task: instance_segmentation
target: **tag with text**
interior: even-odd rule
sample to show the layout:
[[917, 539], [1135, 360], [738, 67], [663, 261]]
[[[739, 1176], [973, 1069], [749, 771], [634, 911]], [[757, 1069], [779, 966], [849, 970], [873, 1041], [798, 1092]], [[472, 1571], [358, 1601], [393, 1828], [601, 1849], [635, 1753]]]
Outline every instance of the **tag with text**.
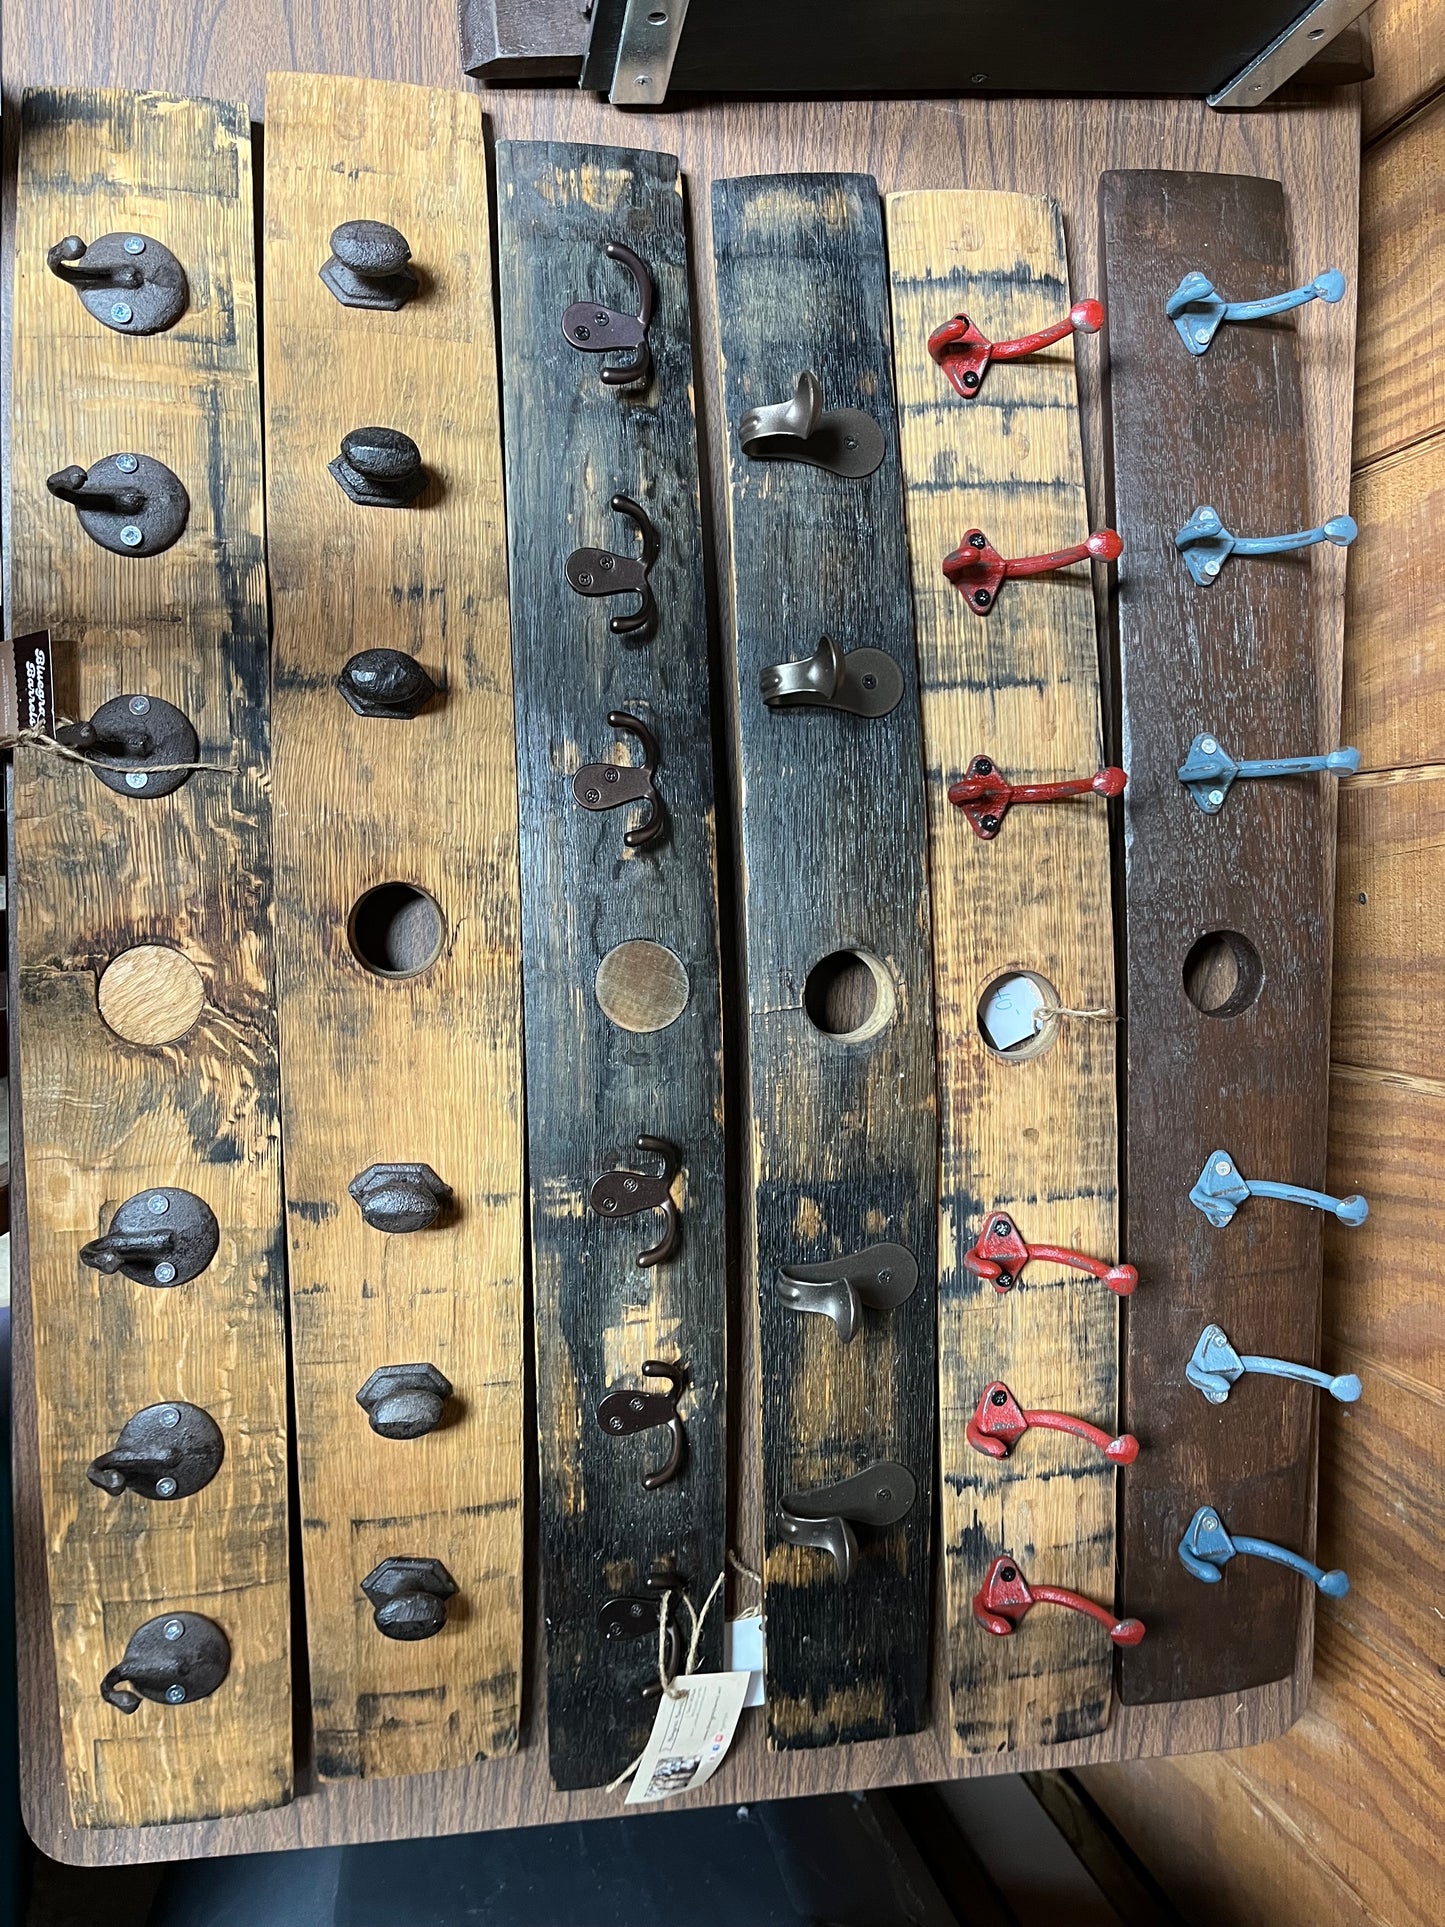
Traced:
[[719, 1673], [697, 1673], [681, 1676], [673, 1683], [680, 1689], [680, 1698], [661, 1698], [654, 1726], [625, 1800], [626, 1805], [652, 1803], [695, 1789], [710, 1779], [728, 1752], [752, 1677], [748, 1670]]

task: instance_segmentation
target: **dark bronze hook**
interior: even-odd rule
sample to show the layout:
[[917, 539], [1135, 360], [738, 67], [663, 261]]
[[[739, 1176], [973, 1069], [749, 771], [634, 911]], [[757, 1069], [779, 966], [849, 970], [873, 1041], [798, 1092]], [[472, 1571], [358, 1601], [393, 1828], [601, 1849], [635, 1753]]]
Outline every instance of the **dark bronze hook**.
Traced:
[[633, 802], [645, 802], [650, 806], [644, 818], [624, 834], [624, 845], [635, 849], [650, 845], [663, 835], [669, 822], [665, 806], [654, 786], [654, 775], [660, 758], [656, 740], [643, 722], [629, 712], [615, 709], [608, 714], [609, 726], [637, 737], [642, 753], [641, 764], [594, 763], [581, 767], [573, 777], [572, 788], [575, 801], [589, 811], [605, 811]]
[[[604, 1602], [598, 1613], [598, 1628], [605, 1642], [640, 1640], [650, 1635], [655, 1649], [660, 1608], [660, 1594], [677, 1595], [687, 1590], [687, 1580], [675, 1572], [654, 1572], [645, 1580], [648, 1593], [615, 1595]], [[663, 1667], [668, 1680], [677, 1676], [681, 1656], [679, 1627], [670, 1615], [666, 1628]], [[662, 1689], [660, 1681], [654, 1677], [641, 1689], [641, 1698], [648, 1699], [660, 1697]]]
[[600, 380], [609, 387], [633, 387], [649, 381], [654, 363], [645, 337], [655, 306], [654, 284], [648, 268], [633, 250], [618, 242], [608, 242], [603, 252], [627, 271], [635, 285], [638, 311], [635, 315], [618, 312], [587, 301], [571, 304], [562, 317], [562, 333], [573, 348], [586, 353], [603, 353], [614, 350], [633, 350], [629, 360], [601, 367]]
[[675, 1253], [680, 1241], [680, 1216], [669, 1191], [680, 1164], [680, 1152], [666, 1140], [644, 1134], [636, 1139], [636, 1148], [659, 1159], [663, 1167], [660, 1175], [650, 1176], [624, 1167], [606, 1172], [595, 1181], [590, 1194], [590, 1207], [604, 1217], [615, 1218], [630, 1216], [645, 1210], [662, 1210], [665, 1219], [663, 1235], [656, 1244], [638, 1253], [637, 1264], [645, 1269], [665, 1261]]
[[650, 637], [656, 625], [657, 608], [648, 578], [661, 548], [659, 533], [648, 515], [635, 501], [619, 492], [609, 499], [613, 511], [631, 518], [642, 540], [641, 556], [622, 556], [601, 548], [578, 548], [567, 557], [565, 568], [567, 579], [574, 592], [589, 597], [606, 597], [635, 592], [641, 597], [639, 607], [631, 614], [611, 617], [609, 627], [617, 635]]
[[642, 1365], [643, 1378], [666, 1378], [670, 1389], [666, 1393], [613, 1390], [597, 1406], [597, 1419], [603, 1431], [612, 1437], [623, 1437], [664, 1426], [669, 1430], [671, 1442], [669, 1456], [661, 1467], [643, 1475], [643, 1489], [654, 1490], [673, 1480], [681, 1466], [685, 1445], [683, 1423], [677, 1411], [677, 1401], [687, 1384], [684, 1364], [650, 1360]]

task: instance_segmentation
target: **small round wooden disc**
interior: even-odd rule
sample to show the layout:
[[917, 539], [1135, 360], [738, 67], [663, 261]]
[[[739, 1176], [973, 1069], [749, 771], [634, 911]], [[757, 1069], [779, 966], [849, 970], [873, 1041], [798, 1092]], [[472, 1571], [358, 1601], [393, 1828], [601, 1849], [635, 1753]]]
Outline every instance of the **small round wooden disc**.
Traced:
[[198, 968], [179, 951], [165, 946], [142, 944], [120, 954], [103, 971], [98, 986], [98, 1004], [103, 1021], [119, 1036], [135, 1044], [156, 1045], [176, 1041], [191, 1029], [205, 1005], [205, 986]]
[[595, 978], [595, 995], [604, 1014], [620, 1028], [637, 1033], [656, 1032], [672, 1024], [687, 1006], [690, 988], [686, 968], [680, 959], [663, 945], [647, 940], [633, 940], [617, 946], [601, 959]]

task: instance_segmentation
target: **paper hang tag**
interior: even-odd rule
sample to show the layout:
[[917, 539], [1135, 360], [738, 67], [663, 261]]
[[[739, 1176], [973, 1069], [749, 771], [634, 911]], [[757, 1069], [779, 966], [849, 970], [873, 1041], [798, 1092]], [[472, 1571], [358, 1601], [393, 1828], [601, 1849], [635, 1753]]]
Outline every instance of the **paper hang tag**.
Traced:
[[1043, 1009], [1045, 1000], [1036, 983], [1028, 976], [1016, 975], [1001, 981], [990, 993], [979, 1018], [986, 1039], [995, 1050], [1002, 1052], [1037, 1034], [1039, 1013]]
[[10, 737], [32, 728], [53, 736], [55, 723], [53, 660], [49, 633], [43, 631], [16, 638], [6, 638], [0, 646], [0, 734]]
[[726, 1622], [724, 1644], [724, 1662], [727, 1669], [734, 1670], [747, 1669], [750, 1674], [750, 1684], [743, 1703], [744, 1709], [765, 1704], [764, 1669], [764, 1621], [761, 1611], [755, 1609]]
[[711, 1778], [729, 1750], [752, 1675], [747, 1671], [679, 1675], [673, 1684], [681, 1691], [678, 1698], [661, 1697], [652, 1731], [625, 1800], [628, 1805], [652, 1803], [695, 1789]]

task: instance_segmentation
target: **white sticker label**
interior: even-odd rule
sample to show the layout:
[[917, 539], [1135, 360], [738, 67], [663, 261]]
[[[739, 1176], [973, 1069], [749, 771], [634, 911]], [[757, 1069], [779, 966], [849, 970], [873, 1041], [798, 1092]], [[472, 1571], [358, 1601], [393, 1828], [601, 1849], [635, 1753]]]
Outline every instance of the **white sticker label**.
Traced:
[[1029, 977], [1020, 975], [1008, 978], [996, 986], [990, 995], [981, 1014], [981, 1026], [994, 1050], [1003, 1051], [1037, 1034], [1037, 1016], [1044, 1005], [1044, 998], [1037, 984]]
[[743, 1704], [744, 1709], [765, 1704], [763, 1615], [760, 1610], [753, 1610], [725, 1623], [724, 1665], [731, 1670], [747, 1669], [750, 1673], [750, 1684]]
[[674, 1682], [680, 1691], [678, 1699], [662, 1696], [651, 1734], [624, 1804], [654, 1803], [700, 1786], [713, 1776], [731, 1744], [751, 1677], [749, 1670], [681, 1675]]

